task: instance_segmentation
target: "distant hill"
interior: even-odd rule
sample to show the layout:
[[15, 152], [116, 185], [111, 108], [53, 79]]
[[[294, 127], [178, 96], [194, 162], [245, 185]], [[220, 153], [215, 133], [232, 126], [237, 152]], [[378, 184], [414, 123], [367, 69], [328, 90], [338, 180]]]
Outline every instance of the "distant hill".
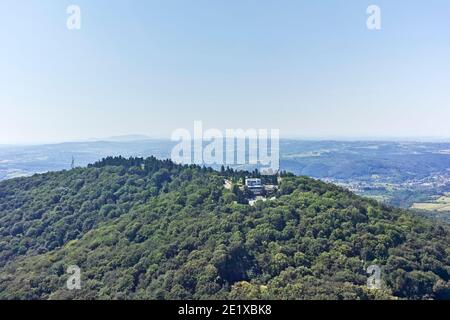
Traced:
[[[230, 170], [219, 172], [195, 166], [178, 166], [167, 160], [109, 157], [86, 168], [55, 172], [0, 182], [0, 299], [276, 299], [450, 299], [450, 236], [448, 227], [417, 216], [408, 211], [393, 208], [355, 195], [339, 187], [304, 177], [283, 174], [276, 200], [258, 203], [254, 206], [235, 203], [241, 196], [239, 188], [224, 189], [224, 179], [236, 181], [250, 173]], [[66, 290], [68, 265], [80, 266], [82, 279], [81, 290]], [[381, 266], [382, 289], [368, 290], [366, 268], [371, 265]]]
[[129, 142], [147, 140], [152, 140], [151, 137], [144, 135], [123, 135], [119, 136], [113, 136], [101, 139], [95, 139], [96, 141], [100, 141], [119, 142]]

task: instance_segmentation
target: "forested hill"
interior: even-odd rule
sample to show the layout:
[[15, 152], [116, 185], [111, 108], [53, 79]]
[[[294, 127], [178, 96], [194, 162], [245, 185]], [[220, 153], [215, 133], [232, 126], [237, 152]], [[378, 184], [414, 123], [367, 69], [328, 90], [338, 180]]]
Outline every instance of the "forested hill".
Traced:
[[[275, 201], [257, 202], [255, 206], [237, 203], [243, 195], [224, 188], [224, 179], [236, 180], [250, 173], [225, 170], [218, 172], [195, 166], [178, 166], [167, 160], [106, 158], [88, 167], [4, 181], [0, 183], [0, 299], [213, 299], [366, 299], [389, 298], [424, 299], [450, 299], [450, 239], [448, 227], [417, 217], [406, 211], [387, 207], [376, 202], [356, 196], [340, 188], [304, 177], [283, 175]], [[366, 285], [367, 278], [366, 267], [374, 264], [381, 266], [383, 286], [381, 290], [369, 290]], [[66, 288], [67, 268], [70, 264], [81, 267], [81, 290], [70, 291]]]

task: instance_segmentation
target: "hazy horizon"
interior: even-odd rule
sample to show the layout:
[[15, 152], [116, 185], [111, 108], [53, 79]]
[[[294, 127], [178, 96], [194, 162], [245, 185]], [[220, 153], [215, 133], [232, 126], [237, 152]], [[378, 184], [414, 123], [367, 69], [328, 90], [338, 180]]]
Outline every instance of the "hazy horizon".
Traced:
[[[0, 6], [0, 91], [0, 144], [37, 144], [79, 141], [140, 133], [156, 138], [170, 139], [171, 133], [178, 128], [192, 129], [195, 120], [203, 121], [205, 128], [251, 128], [280, 129], [281, 137], [315, 140], [450, 140], [450, 92], [448, 88], [450, 81], [450, 2], [443, 0], [419, 3], [402, 0], [302, 2], [298, 1], [214, 1], [198, 0], [188, 3], [179, 0], [135, 2], [131, 5], [124, 0], [30, 1], [3, 0]], [[366, 8], [373, 3], [381, 8], [381, 30], [368, 30]], [[67, 30], [67, 6], [77, 4], [81, 10], [81, 30]]]
[[[395, 142], [400, 143], [404, 142], [406, 143], [410, 142], [421, 143], [450, 143], [450, 137], [352, 137], [332, 136], [324, 137], [285, 135], [279, 138], [284, 141], [288, 140], [297, 141], [317, 141], [317, 142], [321, 141], [325, 142], [327, 141], [340, 142]], [[81, 139], [55, 140], [43, 141], [21, 142], [17, 143], [0, 143], [0, 147], [21, 147], [34, 146], [53, 145], [71, 143], [109, 142], [132, 142], [150, 140], [171, 141], [170, 137], [156, 136], [151, 136], [140, 134], [128, 134], [126, 135]]]

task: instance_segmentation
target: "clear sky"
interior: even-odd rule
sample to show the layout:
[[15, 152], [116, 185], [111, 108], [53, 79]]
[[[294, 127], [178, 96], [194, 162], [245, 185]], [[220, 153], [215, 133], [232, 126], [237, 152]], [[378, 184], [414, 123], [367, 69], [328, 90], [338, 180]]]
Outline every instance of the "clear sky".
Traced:
[[[364, 138], [409, 137], [450, 137], [450, 0], [409, 1], [405, 0], [323, 0], [319, 1], [253, 0], [140, 0], [127, 1], [95, 0], [0, 0], [0, 143], [54, 142], [131, 134], [144, 134], [156, 137], [168, 137], [177, 128], [192, 129], [194, 120], [201, 120], [206, 128], [279, 128], [283, 136]], [[368, 31], [366, 9], [371, 3], [381, 7], [382, 30]], [[76, 3], [81, 9], [81, 30], [68, 31], [66, 7]]]

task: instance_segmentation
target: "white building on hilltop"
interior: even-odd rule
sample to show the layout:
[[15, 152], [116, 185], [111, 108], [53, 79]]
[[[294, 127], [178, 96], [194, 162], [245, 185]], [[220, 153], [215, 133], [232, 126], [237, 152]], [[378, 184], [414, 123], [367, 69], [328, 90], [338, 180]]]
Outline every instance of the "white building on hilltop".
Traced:
[[262, 182], [261, 179], [257, 178], [246, 178], [245, 181], [245, 185], [255, 196], [257, 195], [261, 195], [263, 190]]
[[246, 178], [245, 181], [245, 185], [250, 188], [251, 187], [262, 187], [262, 184], [261, 179], [257, 178]]

